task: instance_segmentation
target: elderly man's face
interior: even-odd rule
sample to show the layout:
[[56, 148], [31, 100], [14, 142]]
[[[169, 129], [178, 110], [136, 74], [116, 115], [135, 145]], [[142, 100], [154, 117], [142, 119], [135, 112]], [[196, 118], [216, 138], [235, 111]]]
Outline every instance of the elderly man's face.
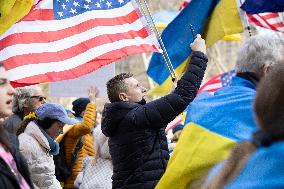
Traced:
[[135, 102], [140, 102], [146, 94], [147, 90], [146, 88], [140, 85], [140, 84], [135, 78], [131, 77], [124, 80], [124, 81], [127, 87], [127, 92], [123, 93], [120, 93], [120, 98], [122, 101]]
[[41, 90], [38, 90], [34, 91], [33, 95], [29, 97], [29, 100], [28, 98], [25, 104], [25, 108], [27, 109], [27, 112], [32, 112], [34, 111], [40, 106], [46, 102], [46, 98]]
[[15, 92], [15, 91], [12, 86], [11, 86], [9, 81], [6, 75], [6, 73], [4, 67], [0, 67], [0, 118], [3, 118], [12, 114], [12, 103], [13, 95]]

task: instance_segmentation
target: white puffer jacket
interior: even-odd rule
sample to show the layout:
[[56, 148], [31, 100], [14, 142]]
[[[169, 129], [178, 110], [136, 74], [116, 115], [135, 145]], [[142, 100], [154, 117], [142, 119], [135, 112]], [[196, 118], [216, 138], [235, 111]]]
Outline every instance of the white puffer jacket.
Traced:
[[46, 189], [58, 189], [62, 188], [59, 182], [55, 176], [55, 167], [53, 159], [53, 156], [49, 154], [50, 148], [48, 141], [39, 128], [34, 122], [30, 122], [27, 126], [24, 132], [19, 137], [20, 147], [20, 151], [25, 158], [26, 158], [31, 176], [31, 178], [35, 188]]

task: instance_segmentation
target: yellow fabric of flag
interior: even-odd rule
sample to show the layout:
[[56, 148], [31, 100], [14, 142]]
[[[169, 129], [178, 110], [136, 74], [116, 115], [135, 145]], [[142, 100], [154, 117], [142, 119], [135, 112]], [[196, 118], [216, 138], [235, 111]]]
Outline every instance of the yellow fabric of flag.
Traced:
[[10, 27], [21, 19], [26, 15], [28, 14], [32, 7], [34, 0], [0, 0], [0, 11], [1, 15], [0, 20], [0, 35], [1, 35], [7, 31]]
[[228, 157], [231, 149], [235, 144], [236, 142], [225, 137], [212, 132], [203, 127], [191, 122], [184, 127], [180, 138], [168, 163], [167, 170], [161, 179], [155, 189], [185, 189], [189, 188], [192, 189], [199, 188], [206, 177], [208, 172], [212, 166], [223, 160]]

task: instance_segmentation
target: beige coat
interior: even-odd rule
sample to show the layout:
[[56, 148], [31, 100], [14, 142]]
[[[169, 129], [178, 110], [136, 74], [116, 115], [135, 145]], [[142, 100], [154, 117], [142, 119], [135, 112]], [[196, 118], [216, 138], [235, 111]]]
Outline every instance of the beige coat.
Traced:
[[48, 141], [39, 128], [34, 122], [30, 122], [27, 126], [24, 132], [19, 137], [20, 147], [20, 151], [27, 161], [31, 175], [31, 179], [34, 185], [35, 189], [39, 188], [42, 189], [60, 189], [61, 187], [59, 182], [55, 176], [55, 167], [53, 159], [53, 156], [49, 154], [50, 148]]

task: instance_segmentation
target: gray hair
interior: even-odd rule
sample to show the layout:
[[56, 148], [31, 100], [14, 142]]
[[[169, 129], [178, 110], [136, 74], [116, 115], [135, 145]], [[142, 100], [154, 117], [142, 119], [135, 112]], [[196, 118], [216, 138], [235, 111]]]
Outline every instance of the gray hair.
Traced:
[[14, 95], [13, 96], [13, 105], [12, 110], [15, 114], [19, 115], [23, 114], [23, 107], [26, 100], [33, 95], [36, 91], [40, 91], [41, 89], [37, 86], [28, 86], [24, 87], [16, 88], [16, 91]]
[[236, 72], [249, 72], [258, 73], [260, 69], [263, 65], [271, 65], [275, 64], [284, 60], [284, 40], [280, 37], [274, 34], [274, 35], [270, 34], [266, 34], [264, 35], [257, 35], [250, 38], [246, 41], [240, 50], [238, 54], [237, 61], [235, 68]]

